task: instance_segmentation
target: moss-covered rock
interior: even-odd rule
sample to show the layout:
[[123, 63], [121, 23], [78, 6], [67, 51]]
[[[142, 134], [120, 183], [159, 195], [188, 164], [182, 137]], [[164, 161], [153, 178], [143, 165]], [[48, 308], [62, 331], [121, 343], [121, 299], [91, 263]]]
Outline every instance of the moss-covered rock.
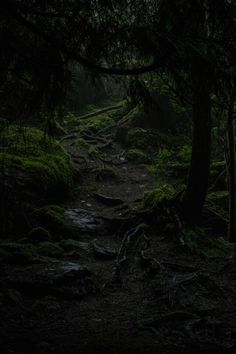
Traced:
[[4, 152], [0, 152], [0, 160], [4, 167], [5, 175], [8, 181], [8, 186], [10, 190], [13, 188], [21, 191], [26, 188], [33, 191], [38, 195], [42, 196], [57, 195], [57, 192], [63, 193], [68, 191], [71, 187], [73, 171], [71, 161], [69, 156], [63, 148], [52, 138], [50, 138], [37, 128], [28, 128], [15, 126], [11, 126], [10, 128], [5, 130], [3, 137]]
[[113, 118], [108, 114], [110, 113], [102, 113], [104, 114], [97, 115], [89, 118], [85, 118], [80, 120], [79, 123], [80, 132], [84, 132], [83, 133], [91, 131], [90, 132], [96, 133], [101, 130], [114, 127], [116, 123], [115, 122]]
[[149, 162], [149, 158], [148, 157], [142, 150], [138, 149], [129, 149], [127, 153], [127, 158], [132, 161], [134, 162], [141, 163], [147, 163]]
[[151, 210], [156, 208], [160, 205], [169, 201], [173, 199], [176, 193], [176, 192], [175, 188], [171, 185], [163, 185], [162, 187], [154, 189], [155, 190], [148, 191], [144, 193], [143, 202], [143, 204], [144, 208], [149, 209]]
[[55, 239], [59, 239], [63, 236], [68, 236], [72, 233], [64, 217], [64, 209], [61, 207], [57, 205], [49, 205], [35, 210], [35, 214], [38, 221], [44, 227], [48, 230], [53, 237]]
[[170, 171], [171, 176], [173, 176], [175, 178], [187, 179], [188, 172], [190, 165], [189, 163], [185, 162], [176, 161], [174, 162], [170, 162], [168, 165], [168, 171]]
[[43, 256], [54, 257], [61, 257], [63, 254], [64, 250], [60, 246], [58, 243], [54, 243], [46, 241], [41, 243], [40, 243], [37, 249], [38, 253]]

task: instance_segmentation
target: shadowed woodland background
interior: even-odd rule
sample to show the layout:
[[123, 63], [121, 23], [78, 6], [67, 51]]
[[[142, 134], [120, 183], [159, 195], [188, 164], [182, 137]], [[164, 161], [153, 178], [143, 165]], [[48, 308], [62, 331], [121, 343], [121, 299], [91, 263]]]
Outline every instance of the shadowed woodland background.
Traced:
[[0, 37], [1, 43], [0, 66], [0, 259], [1, 345], [4, 353], [69, 353], [144, 352], [186, 353], [215, 351], [221, 353], [235, 351], [236, 317], [235, 249], [236, 235], [235, 120], [236, 70], [236, 2], [225, 0], [169, 1], [138, 0], [40, 1], [8, 0], [0, 3]]

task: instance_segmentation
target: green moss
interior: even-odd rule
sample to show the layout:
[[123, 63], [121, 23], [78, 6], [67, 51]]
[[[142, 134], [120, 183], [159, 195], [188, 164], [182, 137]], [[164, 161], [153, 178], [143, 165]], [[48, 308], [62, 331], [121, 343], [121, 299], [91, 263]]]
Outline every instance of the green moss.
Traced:
[[83, 132], [91, 131], [95, 133], [103, 129], [115, 126], [115, 122], [113, 118], [108, 114], [110, 113], [104, 113], [93, 117], [81, 119], [79, 123], [80, 131]]
[[219, 172], [221, 172], [225, 169], [226, 165], [226, 162], [224, 161], [214, 161], [211, 165], [211, 170]]
[[72, 175], [73, 173], [71, 161], [69, 156], [66, 152], [54, 139], [47, 136], [41, 131], [35, 128], [21, 128], [17, 126], [12, 126], [4, 132], [3, 144], [5, 145], [5, 152], [0, 152], [0, 159], [13, 180], [15, 179], [15, 185], [24, 186], [24, 181], [28, 188], [33, 188], [39, 195], [46, 194], [54, 194], [58, 191], [63, 192], [67, 192], [70, 188], [72, 184]]
[[168, 169], [175, 178], [186, 178], [188, 173], [189, 167], [190, 166], [189, 163], [185, 162], [176, 161], [174, 162], [170, 162], [168, 165]]
[[176, 191], [172, 185], [163, 185], [162, 187], [154, 189], [155, 190], [148, 191], [144, 193], [143, 202], [143, 204], [144, 208], [151, 209], [156, 208], [157, 206], [170, 200], [175, 196], [176, 192]]
[[153, 135], [147, 130], [140, 128], [132, 128], [128, 133], [127, 142], [128, 146], [132, 148], [145, 149], [151, 145], [153, 146], [155, 142], [155, 137], [153, 140]]
[[46, 241], [41, 243], [40, 243], [37, 250], [38, 250], [39, 254], [44, 255], [42, 256], [54, 257], [58, 257], [62, 256], [64, 251], [63, 248], [60, 247], [59, 244]]
[[149, 161], [148, 157], [142, 150], [138, 149], [129, 149], [127, 153], [127, 158], [132, 161], [139, 163], [145, 163]]
[[228, 210], [229, 199], [229, 195], [228, 191], [215, 191], [217, 192], [212, 192], [207, 195], [207, 197], [206, 201], [209, 203], [215, 204], [215, 205], [224, 209], [224, 210]]
[[50, 231], [51, 235], [58, 239], [62, 236], [69, 235], [71, 234], [71, 231], [64, 217], [64, 209], [61, 207], [57, 205], [48, 205], [36, 210], [35, 213], [38, 219], [40, 224], [44, 226], [46, 229]]
[[184, 162], [187, 163], [185, 162], [190, 162], [191, 157], [192, 153], [192, 147], [189, 145], [183, 145], [179, 151], [177, 155], [179, 157], [180, 161], [184, 163]]
[[226, 169], [226, 162], [224, 161], [216, 161], [212, 163], [210, 169], [210, 174], [212, 178], [215, 178]]
[[98, 149], [94, 146], [88, 143], [82, 138], [78, 138], [76, 141], [76, 146], [82, 150], [83, 151], [87, 152], [90, 157], [96, 159], [100, 157], [100, 153]]
[[187, 246], [191, 251], [191, 252], [202, 255], [206, 257], [217, 257], [231, 255], [235, 253], [235, 250], [233, 245], [224, 239], [220, 237], [221, 238], [215, 238], [209, 237], [203, 229], [197, 227], [193, 229], [187, 229], [183, 230], [184, 235], [185, 235], [184, 239]]

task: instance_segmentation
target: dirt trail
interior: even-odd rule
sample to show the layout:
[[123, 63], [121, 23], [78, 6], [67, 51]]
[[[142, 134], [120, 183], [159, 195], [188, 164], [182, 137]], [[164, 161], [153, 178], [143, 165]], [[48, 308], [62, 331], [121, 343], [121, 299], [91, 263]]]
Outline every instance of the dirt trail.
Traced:
[[[95, 157], [81, 151], [75, 144], [76, 135], [74, 127], [62, 143], [70, 153], [78, 173], [76, 185], [72, 198], [67, 202], [65, 215], [73, 230], [73, 236], [64, 243], [69, 250], [62, 259], [46, 265], [47, 273], [42, 276], [42, 265], [34, 267], [36, 293], [27, 293], [27, 270], [32, 273], [32, 266], [24, 269], [24, 281], [15, 296], [22, 296], [19, 301], [12, 296], [11, 309], [14, 313], [14, 320], [5, 314], [5, 326], [2, 345], [3, 353], [102, 353], [206, 353], [213, 350], [217, 353], [234, 353], [236, 340], [236, 266], [233, 259], [207, 259], [190, 254], [186, 248], [175, 240], [166, 239], [158, 229], [151, 235], [137, 228], [139, 220], [134, 219], [143, 192], [156, 186], [155, 178], [148, 174], [144, 166], [135, 164], [127, 160], [125, 149], [114, 140], [115, 130], [106, 131], [96, 136], [88, 136], [87, 141], [99, 147], [100, 155]], [[14, 269], [14, 277], [19, 273], [19, 269]], [[51, 275], [49, 282], [47, 277], [49, 270]], [[41, 276], [39, 283], [37, 273]], [[18, 277], [14, 284], [20, 282]], [[28, 283], [32, 286], [32, 278]]]

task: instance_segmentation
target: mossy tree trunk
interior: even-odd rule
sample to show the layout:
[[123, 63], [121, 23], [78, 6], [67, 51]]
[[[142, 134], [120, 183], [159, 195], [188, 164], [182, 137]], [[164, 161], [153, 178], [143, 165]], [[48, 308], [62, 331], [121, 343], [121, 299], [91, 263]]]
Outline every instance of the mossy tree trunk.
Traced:
[[227, 153], [228, 157], [226, 162], [227, 162], [228, 179], [229, 199], [229, 224], [228, 237], [230, 242], [236, 242], [236, 170], [235, 151], [234, 128], [234, 108], [235, 98], [233, 92], [230, 99], [230, 103], [228, 111], [227, 122]]
[[211, 109], [211, 99], [210, 94], [211, 86], [208, 68], [206, 64], [203, 61], [199, 60], [194, 66], [192, 70], [193, 103], [193, 126], [192, 149], [192, 155], [186, 190], [183, 196], [183, 209], [186, 220], [191, 223], [196, 223], [200, 220], [208, 189], [208, 184], [210, 168], [211, 148], [211, 130], [212, 126]]

